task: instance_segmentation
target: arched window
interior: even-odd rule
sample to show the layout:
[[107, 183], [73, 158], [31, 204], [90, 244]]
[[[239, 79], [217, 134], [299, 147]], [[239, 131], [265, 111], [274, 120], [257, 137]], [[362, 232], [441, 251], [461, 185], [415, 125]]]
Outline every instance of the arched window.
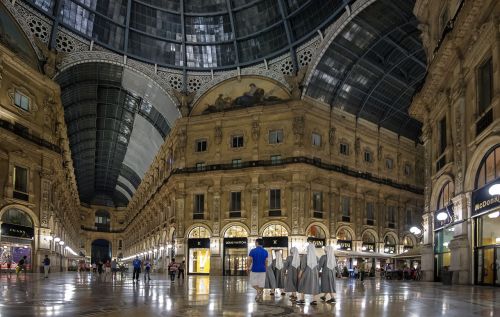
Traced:
[[482, 162], [479, 168], [477, 173], [476, 178], [475, 188], [477, 189], [482, 187], [499, 178], [500, 178], [500, 145], [498, 145], [490, 151], [485, 157]]
[[345, 229], [340, 229], [337, 234], [337, 239], [340, 240], [352, 240], [352, 237], [349, 231]]
[[273, 224], [271, 225], [270, 225], [264, 229], [263, 234], [264, 237], [277, 237], [288, 236], [288, 232], [286, 228], [284, 226], [277, 224]]
[[4, 212], [2, 216], [2, 222], [4, 223], [16, 225], [33, 228], [33, 223], [29, 215], [25, 212], [19, 209], [15, 208], [11, 208]]
[[97, 230], [102, 231], [109, 231], [110, 229], [110, 215], [108, 211], [104, 210], [99, 210], [95, 212], [95, 225]]
[[447, 182], [441, 189], [438, 198], [437, 206], [437, 210], [447, 207], [450, 203], [454, 195], [454, 186], [452, 182]]
[[224, 235], [225, 239], [226, 238], [247, 237], [248, 235], [248, 231], [247, 233], [246, 229], [241, 226], [234, 225], [236, 226], [232, 226], [227, 229]]
[[324, 231], [321, 227], [316, 225], [311, 225], [313, 226], [310, 226], [306, 234], [309, 237], [320, 239], [326, 239], [326, 235]]
[[210, 238], [210, 233], [207, 228], [200, 226], [196, 227], [194, 227], [190, 232], [188, 236], [188, 238], [198, 238], [196, 239], [203, 238]]
[[405, 236], [403, 240], [403, 245], [406, 246], [411, 247], [413, 246], [413, 242], [411, 238], [407, 236]]
[[371, 244], [375, 243], [375, 238], [373, 234], [369, 232], [364, 232], [363, 235], [362, 239], [363, 243], [369, 243]]
[[384, 244], [387, 245], [396, 245], [396, 242], [393, 236], [391, 235], [386, 235], [384, 239]]

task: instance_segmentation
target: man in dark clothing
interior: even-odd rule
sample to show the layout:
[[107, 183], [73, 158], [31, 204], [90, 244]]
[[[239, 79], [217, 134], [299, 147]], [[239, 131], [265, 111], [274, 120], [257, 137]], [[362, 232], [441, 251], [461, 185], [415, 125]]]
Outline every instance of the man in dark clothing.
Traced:
[[26, 262], [27, 256], [23, 256], [23, 258], [19, 260], [18, 264], [17, 275], [22, 271], [20, 270], [24, 270], [25, 275], [26, 273]]
[[44, 269], [44, 274], [45, 278], [48, 278], [48, 275], [50, 267], [50, 260], [48, 256], [49, 255], [45, 255], [45, 257], [43, 261]]
[[139, 280], [139, 276], [141, 269], [141, 260], [136, 256], [135, 260], [133, 262], [133, 280]]
[[168, 267], [168, 269], [170, 276], [171, 281], [173, 281], [175, 280], [175, 276], [178, 269], [178, 265], [175, 261], [175, 259], [172, 259]]
[[179, 279], [181, 276], [182, 274], [182, 279], [184, 279], [185, 263], [184, 259], [180, 265], [179, 264], [178, 270], [178, 274], [177, 278]]

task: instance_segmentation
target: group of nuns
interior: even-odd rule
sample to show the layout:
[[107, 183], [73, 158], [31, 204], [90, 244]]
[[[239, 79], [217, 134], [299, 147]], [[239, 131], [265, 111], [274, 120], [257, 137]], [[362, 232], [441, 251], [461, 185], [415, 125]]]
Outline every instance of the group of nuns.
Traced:
[[[318, 259], [316, 255], [315, 244], [309, 243], [307, 247], [307, 254], [301, 255], [296, 247], [291, 247], [290, 254], [284, 261], [280, 250], [275, 251], [275, 257], [266, 269], [266, 274], [265, 289], [271, 289], [270, 295], [274, 297], [276, 289], [283, 295], [287, 292], [291, 293], [290, 300], [298, 305], [305, 305], [304, 294], [313, 295], [310, 305], [317, 305], [316, 296], [322, 292], [321, 300], [330, 303], [335, 303], [335, 287], [336, 261], [334, 253], [334, 249], [331, 245], [324, 248], [325, 254]], [[329, 299], [326, 298], [329, 294]]]

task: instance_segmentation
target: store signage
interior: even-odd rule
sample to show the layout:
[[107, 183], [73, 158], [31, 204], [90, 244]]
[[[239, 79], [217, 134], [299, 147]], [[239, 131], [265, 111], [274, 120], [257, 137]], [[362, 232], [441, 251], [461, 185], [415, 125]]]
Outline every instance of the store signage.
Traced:
[[396, 246], [394, 245], [385, 245], [384, 248], [384, 252], [387, 253], [394, 254], [396, 251]]
[[404, 245], [403, 248], [403, 250], [409, 250], [413, 249], [413, 246], [408, 245]]
[[224, 247], [227, 248], [247, 248], [248, 244], [247, 240], [249, 240], [245, 237], [241, 238], [237, 237], [233, 238], [225, 238], [224, 241]]
[[188, 239], [188, 248], [210, 248], [210, 239], [208, 238], [199, 238], [195, 239]]
[[326, 243], [325, 239], [310, 237], [306, 240], [309, 242], [314, 244], [316, 248], [321, 248], [325, 246], [326, 244]]
[[491, 195], [489, 190], [492, 185], [487, 185], [482, 188], [477, 190], [472, 193], [472, 201], [473, 205], [472, 212], [472, 216], [478, 215], [488, 211], [496, 207], [500, 206], [500, 195]]
[[[453, 208], [453, 204], [449, 204], [449, 205], [443, 208], [436, 211], [435, 210], [434, 217], [434, 231], [438, 230], [458, 220], [456, 216], [454, 214]], [[446, 214], [446, 219], [442, 220], [437, 219], [443, 214]]]
[[281, 247], [288, 248], [288, 237], [263, 237], [264, 247], [268, 248], [277, 247]]
[[2, 223], [1, 228], [1, 233], [2, 235], [15, 237], [26, 238], [30, 239], [34, 237], [34, 230], [33, 228], [17, 225], [5, 223]]
[[375, 244], [373, 243], [363, 243], [362, 246], [362, 251], [367, 252], [375, 252]]
[[352, 241], [350, 240], [337, 240], [337, 245], [339, 246], [339, 250], [344, 250], [351, 251], [352, 249]]

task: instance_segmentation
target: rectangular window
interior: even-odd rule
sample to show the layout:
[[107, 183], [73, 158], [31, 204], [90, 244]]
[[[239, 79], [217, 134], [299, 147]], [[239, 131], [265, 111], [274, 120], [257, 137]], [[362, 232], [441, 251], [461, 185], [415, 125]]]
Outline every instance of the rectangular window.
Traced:
[[446, 117], [444, 117], [444, 118], [440, 120], [439, 125], [439, 154], [445, 153], [444, 152], [447, 146], [447, 139], [446, 128], [447, 124], [446, 121]]
[[393, 169], [393, 160], [390, 158], [386, 158], [386, 168], [389, 169]]
[[271, 189], [269, 193], [269, 216], [281, 216], [281, 190], [279, 189]]
[[231, 192], [230, 195], [230, 211], [232, 212], [237, 211], [241, 211], [241, 192]]
[[204, 171], [206, 168], [206, 164], [203, 162], [198, 162], [197, 164], [196, 162], [196, 167], [197, 171]]
[[320, 192], [314, 192], [312, 196], [313, 200], [313, 210], [316, 211], [323, 211], [323, 202], [322, 198], [323, 198], [322, 194], [324, 193]]
[[405, 164], [404, 171], [404, 172], [406, 176], [410, 176], [411, 174], [411, 166], [409, 164]]
[[346, 222], [350, 222], [350, 197], [342, 196], [341, 199], [341, 205], [342, 221]]
[[492, 60], [490, 57], [486, 62], [481, 65], [478, 70], [478, 114], [480, 115], [484, 113], [489, 107], [491, 103], [493, 95], [493, 73]]
[[235, 168], [240, 168], [242, 165], [242, 160], [240, 159], [233, 159], [232, 162], [232, 166]]
[[207, 140], [203, 139], [201, 140], [197, 140], [196, 143], [196, 152], [205, 152], [207, 149]]
[[122, 242], [122, 240], [118, 240], [118, 249], [121, 250], [123, 245]]
[[340, 143], [340, 154], [345, 155], [349, 155], [349, 145], [345, 143]]
[[283, 130], [279, 129], [277, 130], [270, 130], [269, 133], [269, 144], [278, 144], [283, 143]]
[[28, 173], [27, 169], [21, 167], [15, 166], [14, 169], [14, 192], [13, 194], [14, 198], [23, 200], [27, 201], [29, 197], [28, 196]]
[[235, 148], [240, 148], [244, 146], [244, 140], [243, 136], [233, 136], [232, 139], [232, 147]]
[[366, 162], [370, 162], [372, 161], [372, 157], [371, 152], [367, 151], [365, 151], [364, 154], [364, 161]]
[[203, 219], [204, 217], [204, 194], [196, 194], [194, 197], [194, 202], [193, 219]]
[[394, 206], [388, 206], [387, 209], [387, 217], [388, 227], [391, 228], [395, 228], [395, 222], [396, 207]]
[[321, 146], [321, 135], [320, 135], [316, 133], [312, 133], [312, 145], [315, 146]]
[[408, 226], [412, 224], [412, 211], [411, 209], [407, 209], [406, 212], [406, 225]]
[[372, 202], [367, 202], [366, 205], [366, 216], [367, 222], [369, 221], [373, 222], [372, 223], [373, 226], [374, 216], [374, 203]]
[[273, 165], [276, 164], [280, 164], [281, 162], [281, 155], [272, 155], [271, 158], [271, 162]]
[[17, 90], [15, 90], [14, 102], [16, 106], [24, 110], [29, 111], [30, 99], [30, 98], [25, 95]]

